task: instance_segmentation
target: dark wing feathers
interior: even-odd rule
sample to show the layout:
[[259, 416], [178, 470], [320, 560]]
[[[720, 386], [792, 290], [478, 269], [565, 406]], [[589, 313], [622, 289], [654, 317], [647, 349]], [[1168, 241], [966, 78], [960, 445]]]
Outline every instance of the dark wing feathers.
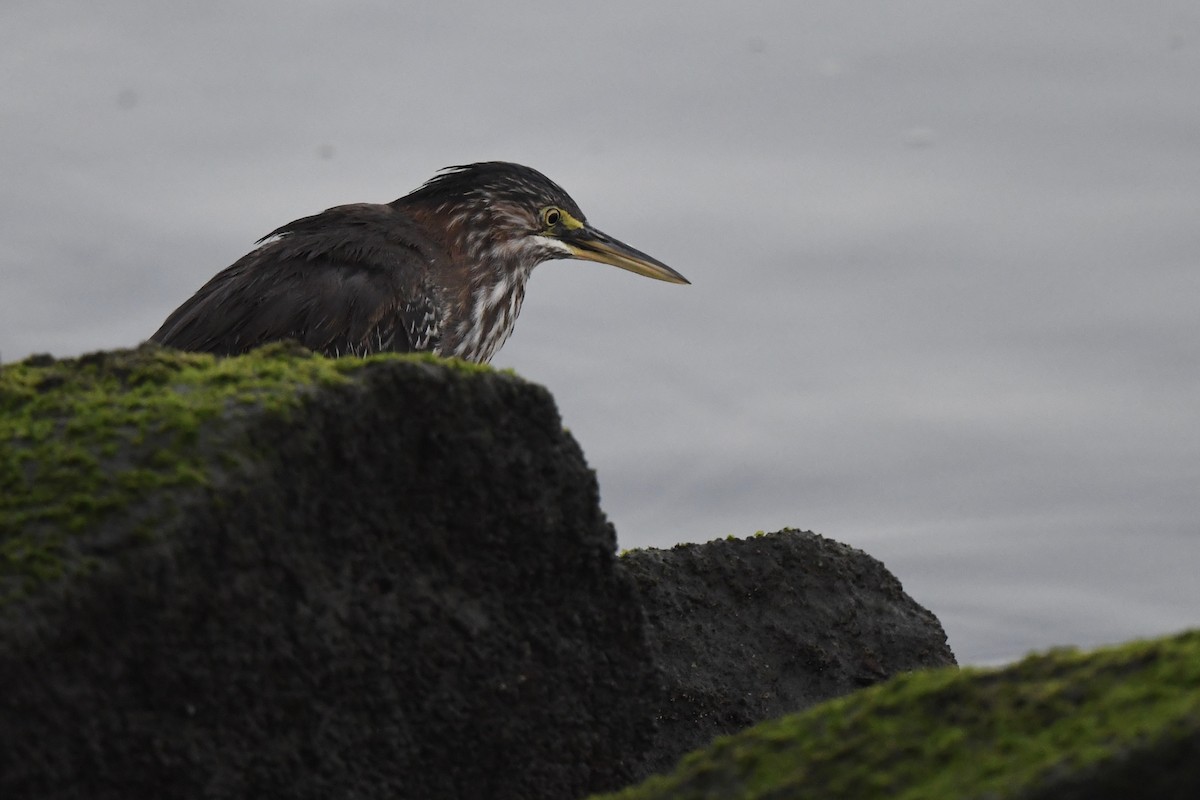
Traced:
[[270, 341], [293, 338], [311, 349], [331, 355], [434, 349], [437, 343], [438, 290], [430, 280], [430, 266], [445, 255], [413, 222], [388, 206], [360, 205], [339, 207], [284, 225], [264, 239], [264, 244], [214, 277], [169, 317], [151, 339], [169, 347], [229, 355], [247, 351]]

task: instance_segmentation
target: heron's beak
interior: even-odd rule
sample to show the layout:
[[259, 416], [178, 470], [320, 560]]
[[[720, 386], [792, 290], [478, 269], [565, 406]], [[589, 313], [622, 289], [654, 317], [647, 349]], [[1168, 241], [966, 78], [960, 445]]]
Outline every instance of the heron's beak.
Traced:
[[617, 240], [585, 224], [583, 227], [576, 229], [561, 237], [561, 242], [565, 244], [575, 258], [593, 261], [618, 267], [651, 278], [677, 284], [690, 284], [686, 278], [660, 261]]

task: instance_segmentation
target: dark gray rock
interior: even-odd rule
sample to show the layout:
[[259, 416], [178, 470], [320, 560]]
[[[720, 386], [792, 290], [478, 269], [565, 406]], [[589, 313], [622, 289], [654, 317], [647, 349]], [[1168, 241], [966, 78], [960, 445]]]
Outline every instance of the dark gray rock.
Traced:
[[669, 550], [636, 550], [622, 555], [621, 563], [638, 581], [654, 656], [666, 679], [667, 703], [659, 710], [657, 738], [643, 761], [642, 773], [668, 771], [683, 754], [709, 743], [713, 738], [849, 693], [903, 671], [955, 664], [939, 620], [905, 594], [899, 582], [880, 562], [858, 550], [809, 532], [787, 530], [767, 535], [676, 546]]
[[508, 375], [429, 359], [328, 360], [281, 345], [225, 361], [149, 347], [64, 361], [41, 357], [0, 370], [0, 375], [0, 630], [0, 798], [573, 798], [625, 784], [708, 740], [916, 667], [954, 663], [940, 627], [874, 558], [821, 537], [796, 532], [615, 556], [615, 534], [599, 508], [596, 482], [545, 389]]
[[[0, 798], [569, 798], [627, 782], [633, 774], [630, 760], [650, 743], [656, 682], [632, 580], [614, 567], [615, 532], [599, 509], [596, 483], [546, 390], [511, 376], [417, 361], [371, 361], [350, 374], [350, 382], [308, 389], [283, 381], [256, 392], [310, 392], [302, 404], [282, 412], [241, 410], [202, 426], [193, 446], [212, 450], [205, 488], [188, 492], [181, 509], [149, 533], [115, 539], [111, 533], [139, 515], [138, 507], [74, 536], [69, 548], [87, 554], [87, 567], [0, 605]], [[131, 392], [160, 381], [164, 405], [187, 403], [203, 392], [187, 370], [218, 369], [217, 363], [147, 350], [76, 362], [48, 362], [44, 380], [21, 380], [10, 393], [19, 407], [21, 386], [84, 391], [66, 375], [85, 374], [96, 392], [113, 391], [100, 377], [117, 374]], [[307, 357], [284, 352], [258, 373], [285, 372]], [[117, 471], [141, 458], [124, 449], [103, 457]]]

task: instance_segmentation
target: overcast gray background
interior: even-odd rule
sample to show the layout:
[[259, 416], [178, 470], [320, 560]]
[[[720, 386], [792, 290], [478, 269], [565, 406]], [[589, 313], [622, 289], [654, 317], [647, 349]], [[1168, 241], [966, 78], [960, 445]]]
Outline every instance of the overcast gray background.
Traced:
[[564, 185], [598, 226], [671, 264], [695, 283], [679, 288], [585, 262], [552, 262], [536, 270], [515, 335], [495, 361], [549, 387], [600, 478], [604, 503], [625, 547], [661, 546], [791, 526], [813, 529], [879, 556], [944, 623], [961, 660], [987, 663], [1053, 644], [1099, 644], [1200, 623], [1200, 269], [1200, 8], [1195, 1], [647, 3], [71, 2], [4, 0], [0, 7], [0, 357], [9, 362], [39, 351], [64, 356], [139, 343], [198, 286], [279, 224], [341, 202], [393, 200], [447, 165], [492, 158], [529, 163]]

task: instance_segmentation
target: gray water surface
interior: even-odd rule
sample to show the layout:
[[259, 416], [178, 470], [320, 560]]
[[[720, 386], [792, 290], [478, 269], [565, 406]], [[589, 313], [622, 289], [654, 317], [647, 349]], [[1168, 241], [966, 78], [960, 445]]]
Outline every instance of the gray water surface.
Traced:
[[943, 622], [962, 661], [991, 662], [1055, 644], [1094, 644], [1179, 629], [1200, 621], [1200, 8], [1194, 1], [679, 3], [90, 2], [5, 0], [0, 12], [0, 355], [7, 362], [41, 351], [63, 356], [139, 343], [183, 299], [277, 225], [342, 202], [393, 200], [447, 165], [499, 158], [534, 165], [567, 188], [597, 226], [683, 271], [693, 287], [668, 286], [595, 264], [555, 261], [536, 270], [515, 335], [495, 361], [549, 387], [600, 478], [604, 502], [625, 547], [661, 546], [789, 526], [813, 529], [879, 556]]

